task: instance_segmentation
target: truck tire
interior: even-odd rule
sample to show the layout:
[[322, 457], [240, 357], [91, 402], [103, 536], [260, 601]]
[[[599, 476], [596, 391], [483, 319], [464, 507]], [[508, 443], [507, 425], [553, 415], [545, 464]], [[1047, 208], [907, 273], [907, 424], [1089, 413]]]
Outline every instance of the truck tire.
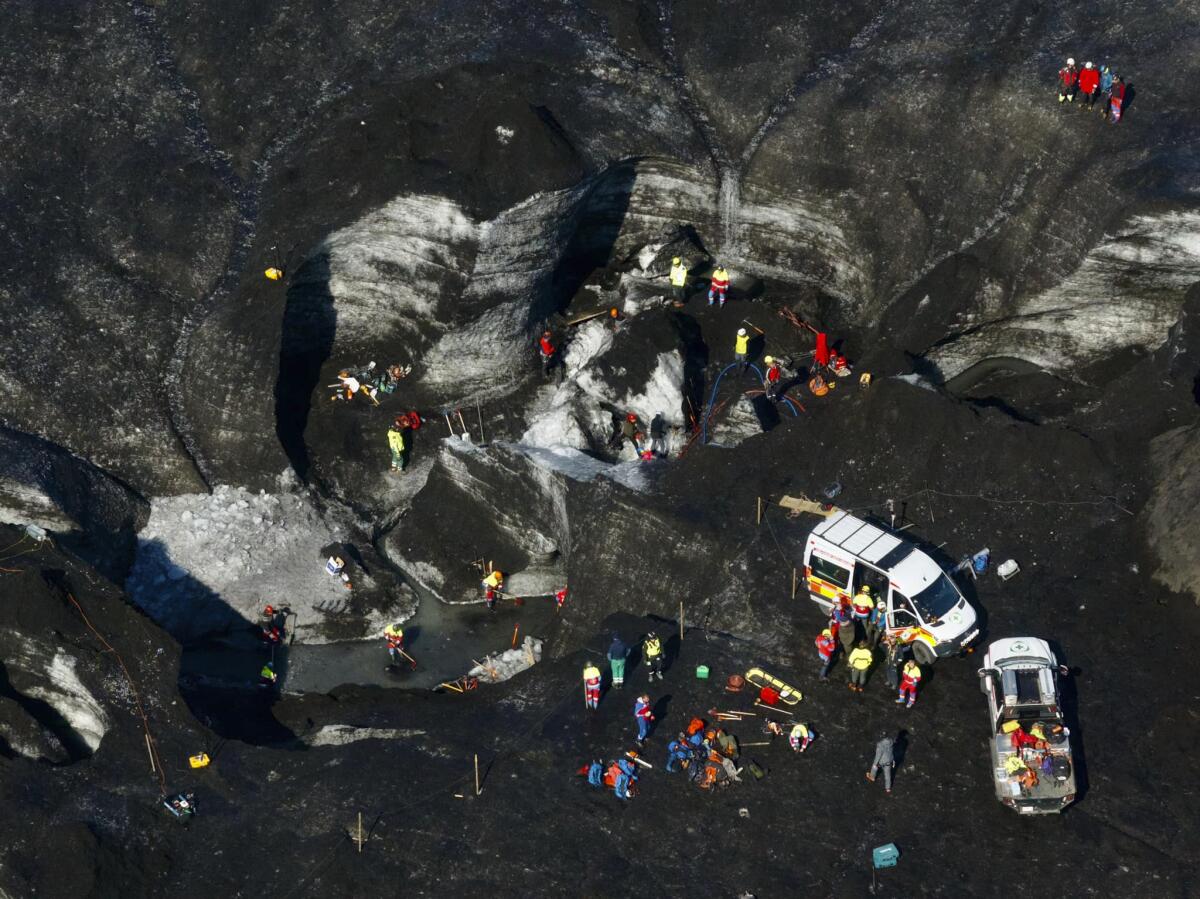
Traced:
[[923, 642], [918, 640], [913, 643], [913, 653], [918, 665], [925, 666], [932, 666], [936, 660], [936, 655], [930, 647]]

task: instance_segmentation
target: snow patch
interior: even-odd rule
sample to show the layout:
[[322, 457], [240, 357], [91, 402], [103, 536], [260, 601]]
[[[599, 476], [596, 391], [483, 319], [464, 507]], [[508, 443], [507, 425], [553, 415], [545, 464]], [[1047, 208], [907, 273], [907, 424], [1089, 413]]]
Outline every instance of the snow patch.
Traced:
[[419, 729], [357, 727], [343, 724], [324, 725], [318, 730], [303, 740], [310, 747], [338, 746], [369, 739], [404, 739], [425, 736], [427, 732]]
[[93, 753], [98, 749], [103, 738], [109, 727], [109, 720], [101, 705], [79, 679], [75, 671], [76, 661], [61, 651], [57, 651], [44, 672], [49, 682], [30, 687], [25, 691], [27, 695], [47, 702], [62, 716]]
[[497, 125], [495, 131], [498, 141], [503, 145], [507, 145], [511, 140], [515, 134], [515, 130], [502, 125]]
[[[153, 499], [149, 521], [139, 535], [139, 550], [125, 585], [135, 603], [180, 640], [190, 640], [256, 621], [264, 605], [289, 606], [296, 612], [295, 639], [302, 642], [323, 642], [319, 629], [325, 618], [343, 610], [349, 598], [340, 581], [325, 574], [321, 546], [346, 540], [351, 525], [316, 507], [306, 493], [298, 489], [272, 494], [252, 492], [240, 487], [217, 486], [211, 494], [188, 494]], [[370, 579], [358, 571], [356, 579], [369, 584]], [[366, 634], [374, 634], [374, 623], [368, 621]]]
[[981, 360], [995, 355], [1022, 358], [1050, 371], [1062, 371], [1130, 347], [1156, 350], [1167, 338], [1168, 330], [1178, 317], [1184, 292], [1200, 278], [1200, 212], [1174, 212], [1165, 214], [1137, 216], [1095, 248], [1069, 277], [1054, 287], [1019, 302], [1017, 308], [995, 324], [971, 321], [964, 323], [975, 328], [968, 335], [945, 344], [929, 356], [947, 380]]

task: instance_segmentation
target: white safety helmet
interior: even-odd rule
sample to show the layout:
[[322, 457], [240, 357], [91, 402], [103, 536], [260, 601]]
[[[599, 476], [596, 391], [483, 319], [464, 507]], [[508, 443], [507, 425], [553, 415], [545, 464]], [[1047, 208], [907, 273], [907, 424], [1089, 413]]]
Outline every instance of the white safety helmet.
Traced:
[[748, 333], [747, 332], [745, 328], [739, 328], [738, 333], [737, 331], [738, 336], [744, 336]]
[[1075, 60], [1072, 58], [1068, 58], [1067, 61], [1067, 65], [1070, 66], [1075, 65]]
[[1094, 67], [1092, 62], [1088, 60], [1085, 64], [1085, 68], [1087, 69], [1091, 69]]

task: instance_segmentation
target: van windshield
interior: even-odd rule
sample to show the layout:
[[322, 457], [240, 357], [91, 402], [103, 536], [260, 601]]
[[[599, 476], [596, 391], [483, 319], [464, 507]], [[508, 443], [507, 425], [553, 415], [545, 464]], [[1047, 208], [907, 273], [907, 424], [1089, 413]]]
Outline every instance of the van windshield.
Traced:
[[912, 601], [924, 620], [939, 619], [950, 611], [960, 600], [960, 595], [948, 577], [944, 573], [929, 586], [912, 597]]

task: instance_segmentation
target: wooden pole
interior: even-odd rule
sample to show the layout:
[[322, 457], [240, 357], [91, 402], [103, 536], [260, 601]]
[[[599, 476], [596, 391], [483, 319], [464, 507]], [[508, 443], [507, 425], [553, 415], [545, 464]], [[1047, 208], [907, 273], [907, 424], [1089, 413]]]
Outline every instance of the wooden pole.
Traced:
[[152, 774], [156, 774], [157, 772], [149, 735], [148, 732], [145, 736], [145, 742], [150, 762], [150, 769]]
[[793, 713], [789, 711], [771, 706], [756, 700], [754, 705], [760, 706], [770, 711], [788, 715], [793, 717]]
[[797, 591], [797, 570], [794, 566], [792, 570], [792, 576], [791, 597], [794, 601]]
[[684, 606], [682, 600], [680, 603], [679, 625], [680, 633], [681, 643], [684, 637], [684, 631], [685, 627], [684, 622]]
[[480, 402], [477, 399], [477, 415], [478, 417], [481, 435], [480, 444], [482, 445], [486, 443], [484, 432], [483, 420], [482, 419]]
[[762, 517], [762, 498], [757, 496], [756, 501], [756, 525], [760, 525]]
[[444, 414], [449, 430], [451, 435], [454, 436], [454, 433], [450, 418], [448, 409]]
[[518, 633], [519, 629], [519, 621], [514, 627], [511, 648], [515, 649], [517, 642]]
[[740, 743], [740, 747], [758, 747], [771, 745], [769, 741], [765, 742], [760, 742]]
[[475, 795], [478, 796], [481, 794], [481, 790], [479, 772], [478, 755], [475, 753], [474, 760], [475, 790]]
[[356, 841], [358, 846], [358, 853], [361, 854], [362, 850], [362, 846], [364, 841], [362, 827], [362, 813], [358, 812], [358, 826], [357, 828], [358, 832]]

